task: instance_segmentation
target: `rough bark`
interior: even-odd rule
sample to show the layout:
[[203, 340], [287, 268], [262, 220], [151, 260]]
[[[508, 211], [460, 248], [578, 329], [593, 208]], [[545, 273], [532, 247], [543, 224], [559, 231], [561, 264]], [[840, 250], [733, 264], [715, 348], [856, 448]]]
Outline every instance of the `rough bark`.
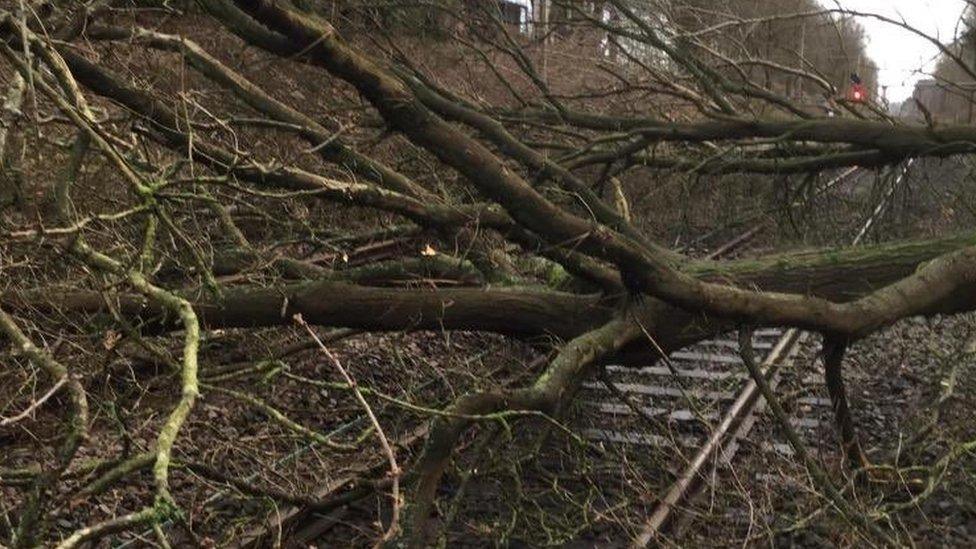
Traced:
[[[200, 297], [194, 301], [202, 325], [210, 329], [276, 326], [292, 324], [292, 315], [300, 313], [308, 323], [324, 326], [343, 326], [379, 331], [459, 329], [488, 331], [511, 335], [526, 336], [550, 334], [560, 337], [572, 337], [587, 329], [600, 317], [606, 318], [611, 309], [601, 307], [598, 295], [584, 296], [539, 290], [429, 289], [403, 289], [367, 287], [332, 281], [315, 281], [272, 288], [256, 287], [229, 288], [224, 290], [221, 297]], [[4, 294], [4, 306], [76, 314], [103, 314], [108, 312], [102, 293], [94, 292], [45, 290]], [[147, 331], [179, 330], [179, 324], [160, 307], [134, 294], [111, 295], [122, 315], [144, 323]]]
[[[360, 328], [373, 330], [446, 329], [482, 330], [522, 336], [549, 334], [571, 339], [606, 322], [613, 314], [617, 296], [579, 295], [536, 289], [409, 289], [373, 288], [326, 280], [297, 283], [273, 288], [234, 287], [225, 289], [221, 298], [199, 297], [193, 299], [202, 323], [209, 328], [274, 326], [291, 323], [291, 314], [301, 313], [308, 322], [325, 326]], [[689, 266], [688, 271], [696, 276], [770, 292], [793, 291], [841, 301], [853, 300], [903, 278], [934, 257], [969, 245], [976, 237], [970, 234], [923, 242], [898, 243], [845, 250], [812, 251], [723, 263], [703, 262]], [[686, 344], [733, 326], [728, 320], [681, 309], [657, 299], [646, 299], [639, 313], [649, 319], [670, 318], [670, 322], [660, 323], [660, 340], [670, 345]], [[5, 294], [5, 306], [31, 306], [43, 310], [93, 314], [106, 312], [102, 296], [95, 292], [47, 290]], [[114, 296], [124, 314], [150, 323], [157, 329], [174, 329], [178, 327], [160, 308], [131, 293]], [[925, 313], [950, 312], [976, 307], [976, 295], [936, 303]]]

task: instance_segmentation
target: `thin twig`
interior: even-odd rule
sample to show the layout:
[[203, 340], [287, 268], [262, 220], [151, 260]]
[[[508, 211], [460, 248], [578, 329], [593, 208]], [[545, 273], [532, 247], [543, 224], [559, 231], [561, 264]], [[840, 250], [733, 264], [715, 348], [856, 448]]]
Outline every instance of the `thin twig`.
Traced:
[[401, 504], [399, 489], [399, 479], [401, 471], [398, 465], [394, 451], [372, 409], [363, 396], [356, 382], [346, 370], [338, 359], [325, 345], [311, 328], [304, 320], [300, 313], [293, 316], [296, 323], [305, 329], [332, 363], [348, 385], [352, 387], [356, 398], [369, 418], [375, 429], [383, 450], [390, 464], [391, 488], [391, 495], [393, 502], [391, 521], [388, 529], [376, 545], [377, 548], [393, 537], [397, 531]]
[[68, 376], [63, 376], [42, 396], [28, 406], [25, 410], [14, 416], [0, 419], [0, 427], [5, 427], [11, 425], [28, 417], [37, 409], [40, 407], [64, 385], [68, 380]]

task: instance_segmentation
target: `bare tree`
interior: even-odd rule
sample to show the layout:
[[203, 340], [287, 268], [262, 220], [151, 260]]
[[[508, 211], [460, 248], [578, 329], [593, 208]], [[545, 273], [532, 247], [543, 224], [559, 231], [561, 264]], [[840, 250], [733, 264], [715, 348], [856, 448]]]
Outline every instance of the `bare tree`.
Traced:
[[[391, 401], [431, 418], [425, 448], [409, 468], [401, 539], [422, 546], [443, 476], [458, 445], [476, 426], [512, 421], [558, 422], [589, 375], [608, 360], [653, 356], [740, 326], [791, 326], [822, 333], [831, 344], [831, 394], [843, 402], [842, 363], [847, 346], [906, 317], [970, 311], [976, 306], [976, 249], [972, 232], [937, 238], [716, 262], [685, 256], [645, 229], [652, 212], [632, 204], [653, 186], [690, 174], [814, 174], [846, 166], [884, 167], [912, 159], [970, 155], [976, 140], [973, 126], [917, 126], [890, 119], [869, 105], [849, 104], [846, 115], [828, 119], [814, 106], [823, 94], [840, 97], [850, 72], [860, 72], [873, 87], [877, 71], [864, 54], [863, 31], [851, 15], [806, 2], [662, 2], [553, 0], [515, 24], [498, 2], [301, 2], [202, 0], [195, 2], [95, 2], [9, 7], [0, 13], [7, 104], [0, 136], [4, 175], [18, 163], [32, 201], [6, 211], [3, 230], [4, 278], [0, 330], [18, 351], [10, 360], [27, 379], [70, 393], [55, 454], [1, 475], [31, 484], [4, 533], [15, 548], [57, 541], [67, 548], [123, 530], [153, 526], [185, 519], [187, 503], [174, 496], [170, 473], [177, 468], [226, 482], [227, 476], [174, 455], [204, 397], [242, 403], [294, 434], [339, 453], [350, 450], [229, 381], [280, 370], [274, 361], [246, 364], [231, 351], [217, 359], [200, 347], [230, 329], [288, 328], [297, 314], [310, 326], [388, 332], [420, 330], [481, 331], [533, 342], [550, 355], [531, 381], [479, 388], [443, 405]], [[153, 439], [115, 459], [80, 462], [91, 420], [86, 397], [108, 382], [104, 372], [136, 358], [159, 369]], [[140, 470], [151, 470], [152, 490], [132, 512], [57, 532], [50, 519], [60, 504], [76, 504]], [[316, 503], [238, 481], [234, 485], [282, 501]], [[283, 378], [314, 394], [322, 383], [291, 373]], [[354, 382], [336, 382], [326, 388], [367, 398]], [[853, 424], [843, 420], [845, 451], [857, 448]], [[974, 71], [962, 54], [951, 59], [967, 75]], [[61, 154], [43, 158], [14, 141]], [[356, 246], [351, 256], [344, 244], [374, 242], [387, 247]], [[76, 351], [60, 350], [56, 341], [70, 338]], [[401, 469], [382, 435], [395, 475]]]

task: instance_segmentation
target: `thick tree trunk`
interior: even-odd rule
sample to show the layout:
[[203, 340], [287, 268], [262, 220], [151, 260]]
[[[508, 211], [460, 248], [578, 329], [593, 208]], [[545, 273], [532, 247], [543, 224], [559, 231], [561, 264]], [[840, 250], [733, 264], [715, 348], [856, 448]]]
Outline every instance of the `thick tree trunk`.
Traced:
[[[208, 328], [249, 328], [292, 324], [292, 315], [301, 314], [308, 323], [324, 326], [341, 326], [377, 331], [422, 330], [477, 330], [517, 336], [552, 335], [559, 337], [574, 337], [610, 317], [611, 309], [601, 304], [599, 296], [580, 296], [558, 292], [531, 290], [434, 289], [403, 289], [367, 287], [332, 281], [317, 281], [272, 288], [249, 287], [225, 289], [220, 297], [198, 297], [193, 303], [202, 325]], [[32, 308], [49, 312], [101, 314], [109, 312], [99, 292], [37, 290], [4, 294], [2, 304], [10, 308]], [[122, 315], [144, 324], [144, 329], [156, 332], [181, 329], [177, 319], [171, 318], [157, 305], [136, 294], [119, 294], [112, 297]]]
[[[272, 326], [290, 324], [292, 315], [300, 312], [309, 323], [327, 326], [382, 330], [438, 329], [487, 331], [520, 336], [550, 335], [570, 339], [606, 323], [613, 316], [617, 295], [609, 299], [535, 289], [401, 289], [368, 287], [332, 281], [313, 281], [272, 288], [227, 288], [221, 297], [200, 296], [193, 299], [202, 324], [211, 328]], [[898, 243], [847, 250], [806, 252], [719, 264], [706, 262], [689, 265], [686, 271], [702, 278], [768, 291], [791, 291], [842, 301], [854, 299], [903, 278], [934, 257], [970, 244], [976, 236], [964, 235], [923, 242]], [[657, 299], [646, 299], [637, 314], [658, 328], [655, 337], [667, 348], [679, 347], [733, 327], [732, 322], [672, 307]], [[4, 294], [3, 306], [37, 308], [50, 311], [101, 313], [107, 312], [101, 294], [94, 292], [61, 292], [42, 290]], [[116, 295], [122, 313], [147, 322], [157, 330], [178, 329], [180, 324], [138, 295]], [[928, 313], [952, 312], [976, 307], [976, 293], [943, 303]]]
[[976, 233], [968, 232], [932, 240], [897, 242], [876, 246], [867, 246], [842, 249], [822, 249], [792, 252], [749, 260], [693, 263], [685, 271], [703, 279], [761, 290], [805, 294], [843, 302], [854, 300], [872, 291], [912, 274], [925, 262], [967, 246], [976, 245]]

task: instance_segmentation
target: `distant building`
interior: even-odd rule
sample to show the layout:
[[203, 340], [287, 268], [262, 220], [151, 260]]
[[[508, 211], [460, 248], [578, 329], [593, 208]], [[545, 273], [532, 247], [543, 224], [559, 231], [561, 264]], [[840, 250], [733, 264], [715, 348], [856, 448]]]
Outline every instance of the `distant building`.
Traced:
[[501, 20], [508, 25], [513, 25], [520, 28], [525, 20], [524, 14], [527, 10], [527, 7], [518, 2], [507, 0], [498, 0], [498, 7]]
[[912, 96], [901, 105], [899, 116], [925, 122], [925, 117], [922, 108], [930, 115], [933, 121], [954, 124], [964, 124], [971, 123], [974, 119], [974, 98], [976, 98], [976, 87], [973, 83], [951, 84], [935, 79], [922, 79], [917, 82]]

